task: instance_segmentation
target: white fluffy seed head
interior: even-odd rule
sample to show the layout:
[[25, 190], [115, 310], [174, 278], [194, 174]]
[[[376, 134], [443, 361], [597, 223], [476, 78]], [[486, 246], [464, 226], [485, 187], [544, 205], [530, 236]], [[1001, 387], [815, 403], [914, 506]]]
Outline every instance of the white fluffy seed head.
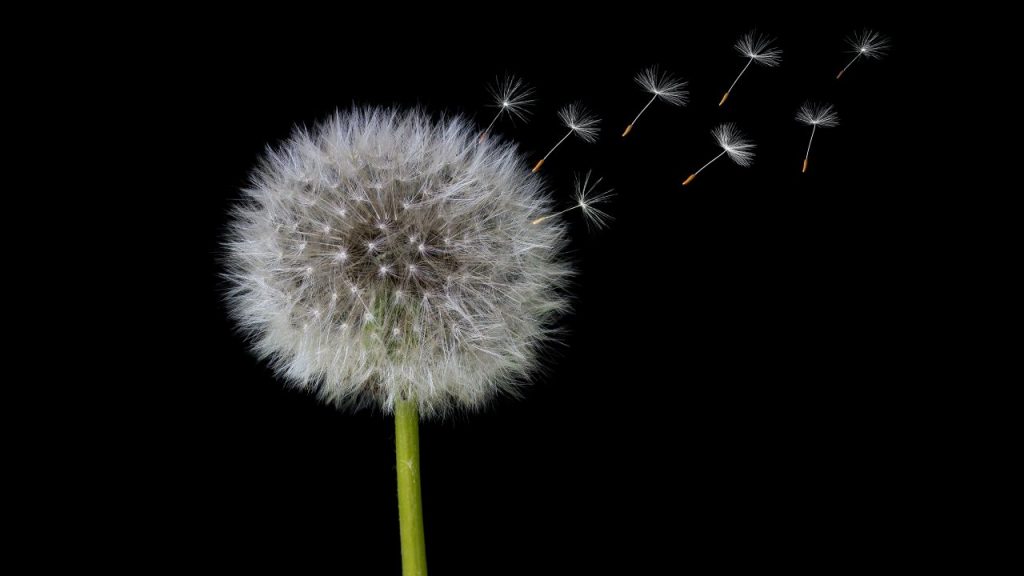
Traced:
[[808, 102], [803, 104], [797, 114], [796, 119], [800, 122], [810, 126], [827, 127], [836, 127], [839, 123], [839, 118], [832, 105]]
[[592, 143], [597, 140], [599, 132], [599, 118], [588, 110], [580, 103], [576, 102], [568, 105], [559, 110], [558, 115], [565, 126], [586, 142]]
[[781, 64], [782, 50], [772, 46], [775, 40], [771, 37], [759, 33], [755, 30], [752, 30], [739, 39], [734, 47], [740, 54], [770, 68]]
[[492, 106], [499, 109], [499, 114], [504, 113], [514, 118], [525, 121], [531, 113], [531, 109], [535, 101], [533, 97], [535, 91], [521, 79], [511, 75], [507, 75], [497, 79], [488, 89], [492, 99]]
[[745, 167], [751, 165], [754, 157], [755, 144], [748, 140], [736, 126], [734, 123], [723, 123], [711, 131], [718, 144], [736, 164]]
[[666, 72], [659, 72], [658, 66], [652, 66], [642, 71], [635, 77], [635, 81], [647, 92], [657, 96], [669, 104], [679, 106], [685, 106], [688, 101], [688, 95], [687, 82], [681, 80]]
[[862, 55], [863, 57], [876, 59], [880, 58], [886, 54], [889, 47], [889, 43], [887, 38], [877, 32], [866, 29], [853, 34], [846, 40], [850, 53], [856, 53]]
[[565, 228], [558, 217], [533, 226], [531, 216], [552, 209], [541, 179], [532, 178], [513, 144], [476, 141], [476, 129], [460, 118], [435, 121], [423, 112], [367, 108], [338, 113], [309, 131], [299, 130], [279, 148], [268, 151], [235, 211], [226, 246], [229, 309], [257, 353], [290, 382], [340, 406], [378, 406], [388, 412], [398, 399], [416, 399], [423, 415], [441, 414], [454, 408], [476, 408], [501, 392], [512, 392], [536, 363], [541, 345], [555, 334], [552, 322], [566, 304], [563, 288], [571, 271], [561, 256], [565, 242]]

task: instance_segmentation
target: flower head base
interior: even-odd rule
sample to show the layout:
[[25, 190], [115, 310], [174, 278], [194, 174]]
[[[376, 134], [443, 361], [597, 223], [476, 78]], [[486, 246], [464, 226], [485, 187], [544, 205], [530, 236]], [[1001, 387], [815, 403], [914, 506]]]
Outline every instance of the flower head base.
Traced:
[[420, 111], [405, 112], [368, 108], [337, 114], [310, 131], [299, 130], [281, 148], [269, 151], [235, 213], [227, 246], [228, 301], [233, 315], [257, 352], [289, 381], [339, 405], [375, 405], [390, 411], [398, 399], [414, 399], [424, 415], [480, 406], [499, 392], [511, 392], [536, 362], [540, 345], [553, 335], [552, 320], [566, 305], [562, 290], [570, 271], [560, 254], [566, 240], [560, 218], [532, 226], [530, 216], [551, 209], [540, 179], [530, 178], [511, 144], [475, 143], [471, 125], [457, 118], [436, 122]]

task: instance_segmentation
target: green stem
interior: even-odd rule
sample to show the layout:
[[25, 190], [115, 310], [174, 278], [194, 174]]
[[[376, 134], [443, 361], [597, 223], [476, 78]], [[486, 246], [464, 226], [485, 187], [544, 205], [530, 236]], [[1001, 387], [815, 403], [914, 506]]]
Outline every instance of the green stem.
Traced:
[[418, 421], [418, 411], [416, 402], [399, 400], [395, 406], [396, 446], [396, 460], [403, 576], [427, 576], [421, 492]]

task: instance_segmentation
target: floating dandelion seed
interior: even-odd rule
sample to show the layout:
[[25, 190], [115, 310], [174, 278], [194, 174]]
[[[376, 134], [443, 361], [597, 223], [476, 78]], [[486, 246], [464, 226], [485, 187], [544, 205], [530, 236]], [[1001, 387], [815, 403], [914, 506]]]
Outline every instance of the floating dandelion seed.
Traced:
[[534, 102], [533, 98], [534, 90], [517, 77], [509, 75], [502, 78], [496, 79], [495, 83], [489, 87], [488, 91], [493, 99], [491, 106], [497, 108], [497, 112], [488, 126], [479, 136], [479, 141], [485, 140], [491, 129], [503, 114], [525, 121], [530, 114], [530, 109]]
[[533, 174], [538, 172], [548, 157], [567, 139], [574, 133], [585, 142], [592, 143], [596, 141], [599, 133], [598, 125], [600, 121], [598, 117], [590, 112], [578, 102], [563, 107], [557, 114], [568, 131], [563, 138], [556, 143], [542, 159], [538, 161], [532, 170]]
[[639, 118], [654, 101], [659, 98], [674, 106], [686, 106], [688, 98], [687, 82], [678, 79], [668, 73], [660, 73], [655, 65], [643, 71], [635, 77], [635, 81], [647, 92], [652, 94], [651, 98], [634, 119], [626, 128], [621, 137], [628, 135]]
[[879, 33], [871, 30], [864, 30], [848, 37], [846, 43], [850, 48], [847, 52], [855, 54], [848, 64], [839, 72], [836, 78], [840, 79], [850, 66], [862, 56], [869, 59], [878, 59], [885, 55], [889, 46], [888, 39]]
[[805, 103], [799, 111], [796, 117], [797, 121], [812, 127], [812, 131], [810, 137], [802, 168], [802, 173], [807, 172], [809, 154], [816, 130], [819, 126], [825, 128], [838, 126], [839, 122], [838, 114], [834, 110], [832, 105], [821, 105], [810, 103]]
[[773, 46], [774, 38], [759, 34], [753, 30], [736, 42], [734, 49], [749, 60], [719, 102], [719, 106], [722, 106], [739, 80], [752, 63], [757, 62], [768, 67], [778, 66], [781, 62], [782, 50]]
[[722, 148], [722, 152], [687, 178], [682, 184], [687, 185], [702, 171], [724, 155], [728, 154], [730, 158], [737, 164], [745, 167], [750, 165], [754, 157], [754, 151], [755, 145], [744, 136], [733, 123], [724, 123], [712, 130], [712, 134], [718, 144]]
[[609, 200], [613, 195], [614, 189], [594, 193], [601, 182], [602, 177], [590, 184], [591, 175], [589, 171], [582, 179], [576, 174], [574, 186], [576, 203], [572, 206], [559, 212], [538, 218], [532, 221], [533, 226], [546, 220], [566, 213], [572, 210], [580, 209], [585, 217], [588, 227], [592, 226], [597, 229], [604, 228], [613, 217], [596, 206]]

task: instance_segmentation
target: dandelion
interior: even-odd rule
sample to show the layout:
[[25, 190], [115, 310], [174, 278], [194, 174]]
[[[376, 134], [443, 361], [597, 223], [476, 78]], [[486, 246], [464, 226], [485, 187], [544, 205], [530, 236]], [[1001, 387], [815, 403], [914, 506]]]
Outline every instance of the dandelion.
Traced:
[[588, 225], [598, 229], [604, 228], [612, 218], [609, 214], [596, 207], [608, 201], [613, 195], [614, 190], [610, 189], [606, 191], [594, 193], [602, 181], [602, 177], [591, 183], [591, 171], [587, 173], [582, 179], [576, 174], [574, 185], [575, 193], [575, 204], [559, 212], [534, 219], [530, 224], [537, 225], [547, 220], [579, 208], [583, 214]]
[[838, 74], [836, 78], [840, 79], [850, 66], [862, 56], [869, 59], [878, 59], [886, 54], [889, 46], [888, 39], [879, 33], [871, 30], [864, 30], [848, 37], [846, 42], [849, 47], [848, 53], [856, 54], [849, 62]]
[[775, 40], [770, 37], [759, 34], [754, 29], [738, 40], [734, 47], [736, 51], [749, 60], [724, 95], [720, 101], [719, 106], [722, 106], [739, 80], [752, 63], [756, 62], [767, 67], [775, 67], [781, 63], [782, 50], [772, 46]]
[[530, 109], [534, 103], [533, 96], [534, 90], [517, 77], [510, 75], [496, 80], [494, 84], [490, 86], [488, 90], [493, 100], [491, 106], [497, 108], [497, 112], [488, 126], [479, 136], [479, 141], [484, 140], [500, 117], [504, 115], [525, 121], [530, 114]]
[[592, 143], [596, 141], [599, 133], [598, 125], [600, 121], [598, 117], [590, 112], [578, 102], [563, 107], [557, 114], [568, 131], [564, 137], [555, 144], [543, 158], [536, 163], [532, 170], [533, 174], [538, 172], [548, 157], [567, 139], [574, 134], [587, 143]]
[[745, 167], [750, 165], [754, 157], [754, 151], [755, 145], [744, 136], [733, 123], [724, 123], [712, 130], [712, 134], [718, 144], [722, 148], [722, 152], [687, 178], [682, 184], [687, 185], [702, 171], [724, 155], [728, 155], [736, 164]]
[[796, 116], [797, 121], [812, 127], [812, 131], [810, 137], [802, 168], [802, 173], [807, 172], [809, 154], [816, 130], [819, 126], [825, 128], [838, 126], [839, 122], [838, 114], [834, 110], [832, 105], [820, 105], [809, 103], [805, 103], [801, 108]]
[[626, 128], [621, 137], [628, 135], [639, 118], [656, 99], [661, 99], [671, 105], [678, 106], [686, 106], [688, 98], [687, 82], [682, 81], [667, 73], [659, 73], [658, 67], [651, 67], [636, 75], [635, 80], [646, 92], [653, 94], [651, 98], [634, 119]]
[[565, 232], [561, 218], [531, 226], [531, 215], [551, 210], [542, 181], [529, 176], [513, 144], [484, 142], [474, 147], [475, 129], [462, 118], [435, 121], [423, 112], [365, 108], [336, 114], [311, 130], [299, 130], [277, 150], [269, 150], [234, 212], [225, 250], [229, 311], [257, 354], [288, 382], [340, 407], [373, 407], [395, 414], [398, 487], [403, 564], [406, 575], [426, 573], [419, 472], [418, 418], [481, 407], [500, 393], [514, 392], [536, 365], [544, 343], [555, 337], [553, 322], [566, 305], [564, 290], [570, 269], [563, 256]]

